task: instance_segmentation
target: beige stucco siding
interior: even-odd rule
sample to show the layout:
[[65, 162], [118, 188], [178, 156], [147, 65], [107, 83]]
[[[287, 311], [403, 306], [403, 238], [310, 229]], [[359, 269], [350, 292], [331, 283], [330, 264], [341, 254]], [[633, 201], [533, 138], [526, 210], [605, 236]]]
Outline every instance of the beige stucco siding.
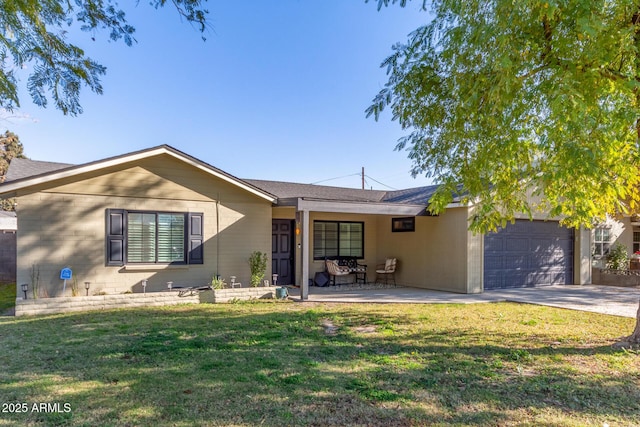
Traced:
[[[82, 288], [85, 281], [91, 282], [91, 293], [119, 293], [128, 291], [141, 292], [140, 280], [149, 279], [148, 291], [166, 289], [166, 281], [172, 281], [177, 285], [203, 285], [209, 283], [212, 275], [218, 273], [228, 280], [229, 275], [234, 275], [244, 284], [249, 285], [248, 257], [253, 250], [260, 250], [270, 254], [271, 203], [231, 184], [211, 176], [168, 156], [162, 156], [144, 160], [135, 165], [125, 165], [83, 178], [74, 182], [68, 179], [47, 187], [42, 187], [18, 194], [18, 248], [17, 275], [18, 283], [32, 283], [32, 265], [39, 271], [41, 288], [50, 296], [57, 296], [62, 294], [62, 282], [59, 278], [60, 269], [66, 266], [73, 268], [75, 277]], [[105, 266], [105, 249], [106, 209], [182, 212], [202, 212], [204, 216], [204, 265], [173, 266], [164, 268], [133, 266], [117, 267]], [[70, 294], [70, 282], [66, 293]]]
[[[443, 215], [435, 217], [416, 217], [415, 232], [391, 232], [391, 216], [378, 218], [377, 259], [382, 261], [387, 257], [397, 257], [399, 265], [396, 277], [398, 283], [413, 287], [442, 290], [464, 293], [471, 292], [479, 292], [479, 290], [470, 287], [470, 283], [476, 283], [478, 274], [481, 273], [481, 261], [469, 264], [468, 255], [479, 254], [481, 259], [481, 242], [475, 241], [471, 249], [468, 245], [471, 235], [467, 230], [468, 224], [467, 220], [469, 210], [465, 208], [450, 208]], [[476, 268], [473, 277], [468, 275], [470, 267]]]

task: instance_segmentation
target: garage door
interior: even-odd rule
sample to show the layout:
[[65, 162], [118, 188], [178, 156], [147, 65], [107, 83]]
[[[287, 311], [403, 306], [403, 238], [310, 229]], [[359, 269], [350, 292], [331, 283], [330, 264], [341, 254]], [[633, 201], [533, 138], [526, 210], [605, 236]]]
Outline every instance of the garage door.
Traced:
[[559, 227], [557, 222], [532, 221], [520, 220], [484, 237], [484, 290], [492, 289], [526, 287], [557, 284], [573, 284], [573, 263], [574, 233], [572, 229]]

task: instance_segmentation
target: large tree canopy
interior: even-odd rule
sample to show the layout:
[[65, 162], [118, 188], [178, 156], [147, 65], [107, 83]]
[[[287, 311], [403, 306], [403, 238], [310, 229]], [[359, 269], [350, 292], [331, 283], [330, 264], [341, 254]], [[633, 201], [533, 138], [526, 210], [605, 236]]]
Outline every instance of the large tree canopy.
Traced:
[[[79, 100], [80, 89], [85, 86], [97, 93], [102, 93], [100, 77], [105, 74], [105, 67], [88, 57], [82, 49], [67, 40], [68, 28], [75, 26], [91, 34], [101, 31], [107, 32], [111, 40], [122, 40], [129, 46], [133, 41], [134, 28], [125, 20], [125, 14], [118, 6], [116, 0], [1, 0], [0, 5], [0, 108], [11, 110], [20, 105], [18, 95], [18, 71], [27, 66], [30, 71], [26, 87], [36, 105], [46, 107], [48, 97], [52, 98], [55, 106], [65, 114], [75, 115], [82, 112]], [[203, 32], [207, 26], [206, 17], [207, 11], [201, 8], [203, 0], [171, 0], [179, 14]], [[150, 5], [158, 9], [166, 4], [168, 0], [149, 0]]]
[[[25, 158], [23, 151], [23, 147], [17, 135], [7, 130], [4, 134], [0, 134], [0, 183], [4, 182], [10, 163], [13, 158]], [[0, 199], [0, 210], [14, 210], [14, 199]]]
[[[389, 109], [408, 134], [399, 140], [397, 150], [407, 149], [414, 163], [412, 172], [433, 177], [441, 186], [429, 207], [439, 213], [458, 195], [475, 204], [476, 210], [470, 226], [475, 231], [493, 230], [519, 213], [548, 212], [550, 217], [561, 217], [567, 226], [589, 226], [609, 213], [628, 212], [637, 208], [640, 165], [638, 142], [640, 130], [640, 4], [635, 0], [434, 0], [431, 4], [434, 20], [410, 34], [406, 43], [394, 46], [393, 53], [381, 65], [387, 68], [389, 79], [366, 112], [378, 119], [383, 110]], [[406, 0], [377, 0], [379, 8], [393, 2], [405, 6]]]

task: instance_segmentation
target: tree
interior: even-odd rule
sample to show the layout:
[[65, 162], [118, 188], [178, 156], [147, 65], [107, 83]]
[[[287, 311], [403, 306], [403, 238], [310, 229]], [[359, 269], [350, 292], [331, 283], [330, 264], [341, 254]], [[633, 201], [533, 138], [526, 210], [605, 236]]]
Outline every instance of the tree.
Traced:
[[[0, 183], [4, 182], [7, 171], [10, 163], [13, 158], [25, 158], [23, 151], [23, 147], [17, 135], [7, 130], [5, 133], [0, 135]], [[14, 211], [14, 199], [0, 199], [0, 210], [5, 210]]]
[[[43, 1], [0, 1], [0, 107], [11, 111], [20, 105], [18, 94], [18, 71], [29, 65], [31, 70], [26, 87], [35, 104], [44, 107], [48, 105], [48, 97], [52, 98], [55, 106], [65, 114], [76, 115], [82, 112], [79, 98], [81, 87], [86, 86], [95, 93], [101, 94], [103, 90], [99, 79], [106, 73], [106, 68], [87, 56], [83, 49], [67, 41], [67, 29], [76, 26], [92, 35], [93, 40], [97, 31], [107, 31], [112, 41], [122, 40], [128, 45], [133, 44], [135, 29], [126, 21], [125, 14], [118, 6], [116, 0], [80, 0], [75, 1], [47, 0]], [[200, 7], [204, 0], [171, 0], [179, 14], [203, 33], [207, 26], [206, 16], [208, 12]], [[154, 8], [164, 7], [168, 0], [149, 0]]]
[[[394, 46], [394, 52], [383, 63], [390, 78], [366, 112], [376, 118], [387, 108], [408, 134], [400, 139], [396, 148], [409, 150], [414, 175], [425, 173], [441, 184], [430, 204], [430, 211], [440, 213], [459, 194], [464, 201], [473, 201], [475, 212], [470, 224], [471, 230], [486, 232], [513, 220], [518, 211], [530, 214], [536, 210], [546, 212], [568, 226], [591, 226], [607, 214], [628, 213], [638, 208], [640, 176], [640, 6], [636, 0], [468, 0], [432, 0], [434, 20], [410, 34], [407, 43]], [[640, 345], [640, 306], [635, 329], [622, 343]], [[405, 6], [407, 0], [377, 0], [379, 8], [395, 3]]]
[[[470, 229], [481, 232], [492, 230], [513, 220], [517, 213], [547, 212], [550, 217], [560, 217], [564, 225], [589, 227], [608, 214], [631, 212], [638, 207], [640, 112], [640, 8], [635, 0], [473, 0], [462, 2], [455, 0], [433, 0], [433, 20], [410, 34], [406, 43], [394, 45], [392, 54], [381, 65], [387, 69], [388, 81], [366, 111], [377, 119], [386, 108], [408, 133], [397, 142], [396, 150], [407, 149], [413, 162], [412, 173], [433, 177], [440, 186], [430, 205], [431, 212], [441, 213], [457, 194], [475, 206]], [[406, 0], [377, 0], [379, 8], [393, 3], [406, 4]]]

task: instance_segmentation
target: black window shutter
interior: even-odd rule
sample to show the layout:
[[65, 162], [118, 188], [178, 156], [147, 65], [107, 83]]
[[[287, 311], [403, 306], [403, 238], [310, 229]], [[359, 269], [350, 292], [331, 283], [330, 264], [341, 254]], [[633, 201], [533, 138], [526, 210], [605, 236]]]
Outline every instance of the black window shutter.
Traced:
[[203, 255], [203, 243], [204, 239], [203, 226], [203, 213], [188, 213], [188, 264], [204, 264]]
[[106, 264], [110, 266], [120, 266], [124, 265], [124, 259], [126, 239], [125, 240], [126, 223], [125, 225], [126, 219], [125, 211], [121, 209], [107, 209], [106, 214]]

